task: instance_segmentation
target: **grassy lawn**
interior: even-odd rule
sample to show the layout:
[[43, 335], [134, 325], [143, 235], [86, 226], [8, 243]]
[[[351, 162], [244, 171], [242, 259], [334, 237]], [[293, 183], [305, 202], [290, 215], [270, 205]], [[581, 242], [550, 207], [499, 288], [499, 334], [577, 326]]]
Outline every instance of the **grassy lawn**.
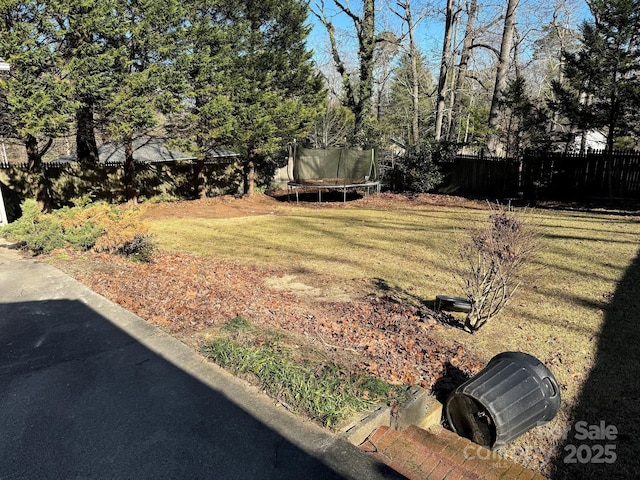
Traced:
[[454, 228], [476, 220], [481, 216], [472, 210], [403, 208], [388, 210], [341, 208], [322, 209], [284, 206], [276, 215], [221, 219], [184, 219], [155, 221], [151, 227], [161, 247], [261, 265], [280, 265], [300, 272], [330, 274], [340, 281], [347, 281], [354, 278], [383, 278], [396, 287], [413, 288], [417, 294], [431, 295], [432, 287], [450, 279], [445, 271], [447, 246], [451, 241]]
[[[388, 285], [426, 300], [433, 300], [438, 293], [459, 294], [457, 285], [450, 272], [452, 250], [461, 231], [486, 217], [486, 211], [467, 208], [399, 205], [394, 209], [356, 208], [322, 208], [283, 206], [273, 215], [223, 219], [175, 219], [154, 221], [151, 228], [161, 247], [260, 265], [276, 265], [302, 275], [327, 274], [342, 284], [355, 279], [384, 279]], [[640, 223], [636, 217], [554, 210], [538, 210], [531, 216], [542, 232], [542, 244], [531, 273], [529, 283], [521, 287], [508, 309], [473, 336], [454, 330], [445, 330], [443, 334], [461, 338], [488, 358], [496, 353], [511, 349], [535, 352], [541, 360], [555, 364], [560, 355], [562, 364], [577, 364], [586, 367], [563, 378], [562, 368], [558, 371], [559, 381], [566, 386], [568, 397], [574, 397], [578, 386], [573, 377], [587, 372], [585, 358], [593, 355], [603, 318], [603, 311], [625, 269], [634, 260], [639, 245]]]
[[[486, 217], [487, 210], [450, 206], [421, 205], [406, 201], [384, 206], [349, 205], [345, 206], [279, 205], [274, 214], [225, 219], [187, 218], [157, 219], [152, 221], [151, 229], [161, 247], [250, 264], [277, 266], [302, 278], [329, 277], [338, 284], [345, 285], [355, 282], [375, 288], [375, 279], [382, 279], [391, 287], [427, 301], [433, 300], [437, 294], [460, 294], [450, 272], [452, 251], [456, 236]], [[551, 369], [562, 387], [563, 406], [560, 418], [567, 422], [598, 355], [598, 342], [619, 283], [636, 258], [640, 241], [640, 217], [604, 212], [584, 212], [548, 209], [529, 212], [541, 235], [541, 247], [533, 263], [528, 282], [520, 288], [506, 310], [473, 335], [451, 328], [437, 331], [443, 338], [460, 340], [486, 360], [499, 352], [513, 350], [529, 352], [537, 357]]]

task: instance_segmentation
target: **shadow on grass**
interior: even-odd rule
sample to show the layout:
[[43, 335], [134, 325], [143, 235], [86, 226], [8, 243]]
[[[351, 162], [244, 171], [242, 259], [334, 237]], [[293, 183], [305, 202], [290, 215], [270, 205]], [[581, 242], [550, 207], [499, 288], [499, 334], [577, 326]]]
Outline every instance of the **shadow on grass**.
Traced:
[[374, 287], [379, 291], [388, 299], [401, 304], [410, 304], [417, 308], [422, 316], [429, 316], [439, 323], [465, 331], [467, 333], [464, 327], [464, 321], [445, 311], [437, 311], [435, 308], [436, 299], [428, 300], [423, 298], [397, 286], [391, 286], [385, 279], [379, 278], [373, 278], [372, 281]]
[[386, 297], [399, 303], [403, 303], [407, 301], [414, 306], [419, 307], [433, 308], [434, 301], [428, 301], [397, 286], [390, 285], [386, 279], [376, 277], [372, 279], [372, 283], [375, 288], [386, 296]]
[[597, 210], [598, 215], [636, 215], [640, 208], [640, 202], [634, 199], [616, 199], [612, 200], [603, 198], [599, 199], [595, 198], [587, 201], [554, 201], [541, 201], [535, 203], [535, 208], [541, 210], [551, 210], [574, 211], [580, 213], [594, 213], [594, 210]]
[[358, 200], [364, 197], [362, 194], [352, 189], [347, 190], [346, 197], [342, 190], [338, 189], [325, 190], [319, 191], [315, 188], [309, 187], [310, 188], [298, 190], [297, 196], [295, 191], [279, 191], [271, 194], [272, 197], [281, 202], [289, 202], [296, 203], [296, 201], [303, 203], [332, 203]]
[[[555, 460], [556, 472], [553, 478], [561, 480], [577, 478], [637, 478], [640, 467], [640, 327], [638, 322], [640, 307], [640, 255], [629, 267], [618, 285], [611, 302], [605, 309], [605, 320], [599, 336], [595, 364], [579, 395], [577, 402], [571, 413], [572, 429], [557, 452]], [[605, 427], [609, 425], [609, 438], [605, 438]], [[611, 435], [613, 426], [618, 431], [617, 435]]]

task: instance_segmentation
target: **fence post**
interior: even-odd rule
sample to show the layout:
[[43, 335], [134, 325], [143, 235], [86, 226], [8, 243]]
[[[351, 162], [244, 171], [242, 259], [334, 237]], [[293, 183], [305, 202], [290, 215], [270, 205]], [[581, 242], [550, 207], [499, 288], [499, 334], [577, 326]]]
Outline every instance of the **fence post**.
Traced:
[[0, 225], [4, 225], [8, 224], [8, 221], [3, 197], [1, 185], [0, 186]]

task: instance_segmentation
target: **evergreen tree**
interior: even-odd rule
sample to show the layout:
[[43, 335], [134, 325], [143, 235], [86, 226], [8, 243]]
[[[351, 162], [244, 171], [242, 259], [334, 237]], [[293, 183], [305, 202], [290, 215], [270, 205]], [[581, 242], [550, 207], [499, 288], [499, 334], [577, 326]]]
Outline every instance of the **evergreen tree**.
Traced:
[[[394, 76], [391, 85], [389, 102], [385, 109], [385, 113], [383, 123], [395, 140], [400, 140], [405, 145], [411, 145], [415, 142], [413, 128], [413, 90], [411, 57], [407, 54], [403, 54], [394, 72]], [[416, 65], [419, 89], [418, 98], [418, 105], [420, 133], [419, 138], [425, 137], [428, 130], [433, 128], [433, 120], [434, 108], [433, 101], [429, 95], [434, 89], [434, 82], [432, 74], [425, 66], [424, 58], [420, 55], [417, 59]]]
[[237, 55], [242, 29], [235, 17], [231, 2], [213, 2], [209, 0], [192, 0], [187, 7], [187, 26], [185, 30], [185, 48], [179, 63], [185, 73], [188, 89], [186, 93], [188, 107], [168, 125], [177, 144], [196, 155], [195, 188], [197, 196], [201, 198], [206, 197], [205, 161], [218, 147], [227, 147], [232, 144], [237, 126], [233, 113], [233, 106], [231, 102], [234, 80], [231, 74], [234, 60]]
[[135, 181], [135, 166], [133, 154], [133, 141], [161, 123], [161, 115], [179, 110], [185, 85], [183, 71], [175, 61], [182, 46], [182, 28], [184, 24], [183, 5], [176, 0], [166, 0], [159, 2], [152, 0], [117, 1], [118, 29], [113, 35], [118, 54], [115, 60], [113, 69], [114, 87], [107, 92], [103, 108], [103, 125], [111, 140], [124, 146], [125, 156], [124, 175], [126, 199], [129, 203], [138, 203]]
[[161, 126], [170, 126], [198, 156], [200, 168], [208, 152], [219, 146], [232, 146], [245, 153], [245, 189], [250, 193], [254, 187], [256, 170], [273, 170], [275, 153], [287, 142], [307, 134], [321, 104], [323, 95], [321, 78], [313, 71], [312, 53], [306, 48], [308, 4], [300, 0], [269, 1], [191, 0], [187, 2], [143, 0], [31, 0], [26, 2], [0, 1], [3, 34], [0, 40], [0, 54], [12, 64], [12, 77], [3, 82], [14, 134], [24, 139], [34, 172], [41, 168], [42, 142], [68, 131], [75, 119], [78, 157], [82, 160], [97, 160], [97, 147], [94, 130], [97, 124], [112, 142], [124, 145], [126, 197], [129, 202], [136, 202], [135, 167], [133, 160], [133, 140]]
[[74, 99], [79, 103], [75, 113], [76, 133], [76, 153], [79, 161], [88, 161], [94, 163], [98, 161], [98, 151], [95, 133], [96, 121], [95, 116], [100, 113], [102, 106], [116, 86], [117, 61], [122, 52], [117, 40], [121, 34], [122, 20], [118, 13], [118, 0], [48, 0], [47, 9], [58, 26], [58, 46], [66, 77], [72, 82]]
[[276, 165], [274, 154], [282, 149], [286, 143], [307, 134], [320, 108], [323, 98], [322, 78], [313, 70], [312, 52], [308, 50], [305, 42], [311, 28], [305, 24], [308, 14], [308, 3], [300, 0], [246, 0], [239, 5], [235, 4], [239, 16], [238, 20], [246, 30], [231, 72], [234, 79], [231, 102], [237, 127], [233, 144], [244, 153], [244, 189], [246, 194], [252, 194], [256, 183], [256, 173], [270, 178]]
[[504, 127], [501, 131], [501, 142], [506, 146], [506, 157], [521, 157], [526, 149], [547, 150], [550, 145], [550, 139], [547, 130], [548, 119], [545, 109], [536, 105], [528, 95], [526, 89], [526, 80], [522, 77], [517, 77], [509, 81], [500, 101], [501, 111], [505, 119]]
[[582, 45], [578, 52], [565, 52], [565, 83], [556, 82], [553, 87], [557, 97], [555, 107], [565, 114], [572, 125], [583, 131], [594, 128], [605, 128], [607, 132], [607, 151], [613, 150], [616, 138], [629, 132], [637, 123], [640, 104], [640, 50], [638, 44], [640, 37], [640, 2], [636, 0], [591, 0], [589, 4], [595, 22], [584, 22], [581, 28]]
[[172, 128], [180, 133], [184, 143], [199, 158], [196, 175], [199, 197], [205, 196], [203, 167], [205, 158], [212, 150], [221, 146], [229, 146], [241, 153], [245, 193], [252, 193], [258, 180], [257, 174], [269, 179], [275, 167], [275, 155], [289, 142], [308, 133], [322, 101], [322, 84], [319, 76], [313, 72], [312, 54], [305, 44], [309, 29], [305, 24], [308, 12], [306, 2], [297, 0], [269, 1], [245, 0], [241, 2], [194, 0], [189, 5], [187, 36], [188, 47], [183, 58], [187, 73], [190, 100], [187, 114]]
[[0, 81], [0, 88], [5, 94], [8, 112], [4, 119], [10, 123], [2, 129], [24, 142], [27, 152], [28, 170], [37, 177], [36, 195], [40, 208], [47, 211], [50, 207], [50, 196], [48, 190], [48, 184], [42, 162], [42, 158], [52, 144], [54, 138], [68, 132], [72, 124], [72, 116], [76, 106], [70, 95], [71, 85], [60, 68], [61, 60], [58, 45], [58, 26], [49, 14], [45, 3], [36, 0], [19, 2], [10, 0], [0, 1], [1, 22], [0, 27], [0, 57], [4, 58], [11, 66], [11, 76]]

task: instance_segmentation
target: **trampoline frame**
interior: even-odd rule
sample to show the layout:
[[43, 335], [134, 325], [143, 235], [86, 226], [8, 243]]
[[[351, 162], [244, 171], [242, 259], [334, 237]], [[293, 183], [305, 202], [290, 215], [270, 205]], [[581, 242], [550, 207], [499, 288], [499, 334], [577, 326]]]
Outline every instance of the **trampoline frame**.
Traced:
[[352, 189], [363, 188], [367, 188], [367, 194], [370, 194], [371, 189], [375, 188], [375, 193], [381, 193], [381, 185], [379, 181], [361, 183], [329, 184], [321, 184], [320, 182], [308, 183], [299, 183], [291, 181], [287, 183], [288, 189], [287, 198], [290, 202], [290, 196], [292, 192], [295, 193], [296, 199], [296, 203], [299, 203], [299, 190], [302, 189], [306, 193], [307, 189], [317, 189], [318, 193], [318, 202], [322, 202], [322, 190], [342, 190], [343, 194], [343, 203], [346, 203], [347, 192]]

